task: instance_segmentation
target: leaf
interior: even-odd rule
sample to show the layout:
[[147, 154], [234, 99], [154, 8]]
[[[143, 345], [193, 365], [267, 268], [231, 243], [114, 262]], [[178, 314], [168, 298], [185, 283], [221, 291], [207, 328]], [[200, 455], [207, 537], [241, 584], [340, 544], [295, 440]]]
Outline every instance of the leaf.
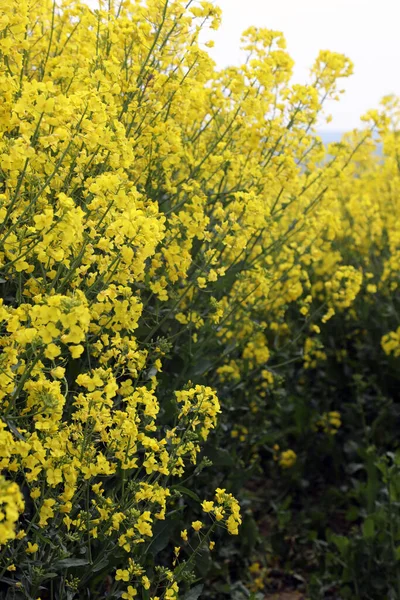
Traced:
[[60, 569], [78, 567], [85, 566], [89, 564], [89, 561], [86, 559], [68, 558], [57, 561], [54, 565], [54, 567]]
[[226, 346], [224, 350], [224, 355], [226, 355], [230, 353], [231, 352], [236, 349], [237, 345], [237, 341], [235, 340]]
[[155, 367], [153, 366], [148, 370], [147, 374], [147, 378], [149, 379], [154, 376], [157, 375], [158, 371], [159, 370]]
[[197, 361], [196, 365], [192, 371], [194, 375], [202, 375], [212, 367], [214, 363], [211, 361], [207, 359], [204, 358]]
[[204, 547], [199, 550], [195, 561], [196, 569], [199, 574], [201, 578], [205, 578], [210, 568], [212, 563], [211, 554], [208, 547]]
[[254, 519], [251, 515], [246, 514], [243, 519], [241, 530], [240, 540], [243, 548], [247, 553], [251, 553], [254, 548], [258, 538], [258, 534], [259, 534], [257, 525]]
[[210, 447], [206, 453], [208, 457], [212, 462], [214, 466], [220, 466], [233, 467], [235, 466], [235, 462], [230, 454], [226, 449], [214, 448]]
[[184, 600], [198, 600], [200, 597], [201, 593], [203, 590], [204, 586], [203, 584], [199, 584], [194, 587], [186, 593], [183, 599]]
[[347, 551], [350, 543], [348, 538], [344, 536], [338, 535], [332, 535], [331, 540], [336, 546], [343, 557], [347, 554]]
[[18, 430], [9, 420], [5, 419], [4, 420], [6, 423], [11, 432], [13, 433], [16, 438], [22, 441], [26, 441], [25, 438]]
[[374, 520], [372, 516], [368, 516], [364, 522], [362, 528], [363, 533], [363, 537], [366, 539], [371, 539], [374, 537], [375, 533], [375, 524]]
[[151, 542], [146, 552], [151, 552], [154, 556], [164, 549], [168, 544], [172, 536], [174, 530], [176, 526], [176, 521], [173, 519], [169, 519], [169, 520], [157, 522], [153, 529], [153, 537]]
[[346, 520], [350, 521], [354, 521], [358, 519], [360, 516], [360, 510], [359, 508], [355, 506], [351, 506], [347, 511], [345, 516]]
[[355, 462], [351, 463], [347, 466], [347, 472], [351, 475], [365, 468], [363, 463], [353, 463]]
[[368, 512], [372, 512], [374, 510], [376, 499], [379, 489], [379, 484], [378, 473], [375, 462], [375, 455], [367, 450], [366, 466], [367, 470], [367, 508]]
[[183, 494], [188, 496], [197, 502], [201, 503], [201, 500], [199, 496], [194, 492], [187, 488], [181, 485], [174, 485], [173, 489]]
[[6, 583], [10, 585], [14, 585], [15, 583], [15, 581], [14, 580], [4, 576], [0, 576], [0, 582]]
[[27, 595], [23, 592], [16, 591], [15, 586], [15, 581], [13, 581], [12, 586], [10, 585], [6, 593], [6, 597], [2, 596], [5, 600], [28, 600], [26, 599], [32, 600], [32, 596], [25, 596]]
[[304, 431], [309, 421], [309, 411], [305, 405], [299, 401], [295, 406], [295, 414], [296, 426], [299, 431]]
[[105, 558], [103, 558], [99, 563], [94, 565], [91, 570], [94, 572], [98, 572], [109, 564], [109, 561]]

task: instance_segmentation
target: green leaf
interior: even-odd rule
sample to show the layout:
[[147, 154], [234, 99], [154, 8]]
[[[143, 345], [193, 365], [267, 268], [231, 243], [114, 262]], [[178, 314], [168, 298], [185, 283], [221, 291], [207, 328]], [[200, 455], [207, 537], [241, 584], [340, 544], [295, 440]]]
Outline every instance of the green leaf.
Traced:
[[230, 353], [231, 352], [236, 349], [237, 345], [237, 341], [236, 340], [228, 344], [227, 345], [224, 350], [224, 355], [226, 355]]
[[177, 485], [173, 486], [173, 489], [183, 494], [188, 496], [197, 502], [201, 503], [201, 500], [199, 496], [194, 492], [187, 488], [181, 485]]
[[351, 462], [347, 467], [347, 471], [350, 475], [354, 475], [357, 472], [365, 468], [363, 463], [359, 463]]
[[247, 553], [251, 553], [253, 550], [257, 541], [259, 532], [258, 531], [257, 523], [251, 515], [245, 514], [241, 528], [240, 542], [243, 548]]
[[198, 360], [192, 372], [193, 372], [194, 375], [201, 375], [208, 371], [213, 365], [215, 363], [212, 361], [204, 358]]
[[211, 554], [208, 547], [204, 547], [198, 551], [195, 563], [196, 569], [199, 574], [201, 578], [205, 578], [210, 568], [212, 563]]
[[236, 464], [231, 455], [226, 449], [214, 448], [210, 447], [206, 452], [207, 456], [212, 462], [214, 466], [219, 466], [234, 467]]
[[331, 537], [331, 541], [335, 544], [342, 556], [346, 556], [348, 548], [350, 543], [348, 538], [344, 536], [338, 535], [334, 535], [334, 533]]
[[86, 559], [71, 558], [73, 557], [69, 558], [68, 558], [57, 561], [54, 565], [54, 567], [60, 569], [78, 567], [85, 566], [89, 564], [89, 561]]
[[203, 584], [199, 584], [194, 587], [186, 593], [183, 599], [184, 600], [198, 600], [200, 597], [201, 593], [203, 590], [204, 586]]
[[57, 577], [59, 577], [59, 573], [51, 572], [49, 572], [42, 576], [43, 581], [44, 580], [47, 579], [51, 579]]
[[16, 438], [22, 441], [25, 441], [25, 438], [11, 422], [10, 420], [4, 419], [4, 420], [6, 423], [11, 432], [13, 433]]
[[366, 452], [367, 483], [367, 508], [368, 512], [372, 512], [374, 510], [376, 499], [379, 489], [379, 481], [377, 468], [375, 463], [376, 459], [375, 455], [372, 448], [368, 448]]
[[176, 522], [173, 518], [165, 521], [160, 521], [156, 523], [153, 529], [153, 537], [151, 542], [147, 550], [149, 552], [154, 556], [164, 549], [168, 544], [173, 534], [174, 530], [176, 526]]
[[304, 431], [308, 424], [310, 418], [309, 415], [309, 411], [307, 407], [302, 403], [301, 403], [299, 399], [295, 406], [295, 414], [296, 426], [299, 431]]
[[356, 506], [351, 506], [347, 511], [345, 516], [346, 520], [350, 521], [354, 521], [358, 519], [360, 515], [360, 509]]
[[362, 528], [363, 533], [363, 537], [366, 539], [370, 539], [374, 537], [375, 533], [375, 524], [374, 520], [372, 516], [368, 516], [364, 522]]
[[15, 582], [13, 579], [3, 576], [0, 577], [0, 582], [8, 584], [14, 586]]
[[100, 562], [94, 565], [93, 564], [92, 570], [93, 572], [97, 572], [99, 571], [108, 565], [109, 563], [108, 559], [104, 558], [100, 561]]

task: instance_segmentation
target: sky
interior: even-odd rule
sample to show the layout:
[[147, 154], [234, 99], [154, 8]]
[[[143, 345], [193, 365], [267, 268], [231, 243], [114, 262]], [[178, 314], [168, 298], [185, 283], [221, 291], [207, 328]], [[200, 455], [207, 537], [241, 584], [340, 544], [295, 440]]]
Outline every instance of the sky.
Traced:
[[400, 96], [400, 0], [214, 0], [223, 9], [223, 19], [219, 30], [210, 36], [215, 40], [215, 47], [209, 50], [219, 67], [240, 63], [240, 38], [242, 31], [251, 25], [282, 31], [286, 38], [288, 51], [295, 61], [294, 80], [305, 83], [314, 60], [321, 49], [344, 53], [354, 62], [354, 74], [351, 78], [340, 80], [345, 91], [339, 102], [331, 102], [328, 112], [333, 116], [332, 122], [321, 126], [324, 130], [346, 131], [360, 125], [359, 117], [369, 109], [378, 107], [381, 98], [385, 95], [394, 93]]

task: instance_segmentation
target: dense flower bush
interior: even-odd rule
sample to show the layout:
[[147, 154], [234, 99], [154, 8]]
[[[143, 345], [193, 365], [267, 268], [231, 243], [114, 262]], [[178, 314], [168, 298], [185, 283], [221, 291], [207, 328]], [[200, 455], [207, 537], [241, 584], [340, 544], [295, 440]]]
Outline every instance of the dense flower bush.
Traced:
[[[0, 183], [0, 284], [1, 288], [0, 423], [0, 588], [4, 598], [175, 598], [185, 593], [197, 599], [215, 554], [215, 566], [232, 562], [219, 540], [228, 533], [235, 535], [255, 522], [246, 482], [260, 475], [290, 485], [305, 471], [314, 441], [323, 438], [323, 455], [334, 456], [346, 422], [339, 402], [333, 402], [327, 365], [333, 360], [346, 366], [348, 349], [337, 334], [340, 328], [357, 349], [370, 331], [384, 365], [400, 355], [400, 334], [395, 305], [400, 259], [398, 141], [395, 127], [399, 112], [394, 98], [365, 117], [365, 127], [326, 149], [314, 131], [326, 100], [339, 98], [338, 79], [351, 75], [352, 63], [342, 55], [322, 50], [311, 70], [309, 83], [291, 84], [292, 64], [282, 33], [253, 27], [243, 34], [244, 62], [241, 66], [217, 70], [199, 36], [204, 27], [217, 28], [221, 11], [211, 3], [175, 0], [111, 1], [95, 11], [80, 1], [11, 0], [0, 8]], [[229, 568], [216, 568], [212, 598], [233, 594], [217, 581], [231, 582]], [[377, 155], [376, 135], [381, 135], [384, 157]], [[322, 394], [323, 402], [314, 402], [310, 392]], [[376, 297], [386, 313], [376, 315]], [[246, 511], [243, 520], [236, 496]]]

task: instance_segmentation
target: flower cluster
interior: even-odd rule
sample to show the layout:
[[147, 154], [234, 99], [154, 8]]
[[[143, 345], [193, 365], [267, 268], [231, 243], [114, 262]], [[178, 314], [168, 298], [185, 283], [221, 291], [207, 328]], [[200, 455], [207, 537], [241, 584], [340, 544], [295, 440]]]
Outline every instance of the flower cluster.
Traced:
[[278, 462], [279, 466], [280, 466], [284, 469], [288, 469], [295, 465], [297, 460], [297, 456], [295, 452], [291, 449], [280, 451], [279, 445], [275, 444], [274, 447], [274, 460]]
[[339, 429], [342, 425], [341, 416], [338, 411], [331, 411], [328, 413], [324, 413], [321, 418], [317, 420], [315, 428], [316, 430], [320, 429], [326, 433], [330, 435], [336, 435]]
[[[0, 484], [0, 578], [6, 572], [24, 585], [29, 598], [51, 589], [45, 573], [54, 571], [72, 599], [89, 592], [130, 599], [142, 593], [151, 598], [175, 598], [190, 579], [184, 566], [170, 570], [157, 563], [159, 524], [171, 524], [184, 503], [175, 494], [182, 476], [200, 472], [199, 453], [212, 447], [218, 427], [245, 448], [247, 439], [255, 440], [251, 419], [262, 421], [263, 408], [279, 376], [273, 357], [299, 342], [295, 358], [311, 371], [328, 358], [321, 338], [335, 318], [352, 319], [380, 293], [386, 298], [397, 289], [400, 260], [399, 205], [398, 139], [389, 125], [400, 112], [395, 102], [366, 118], [366, 127], [326, 149], [315, 131], [326, 101], [339, 98], [338, 80], [351, 74], [352, 64], [345, 56], [323, 50], [316, 59], [307, 84], [291, 82], [293, 63], [280, 32], [251, 26], [243, 35], [244, 64], [218, 70], [201, 41], [201, 27], [217, 28], [222, 12], [208, 1], [161, 0], [101, 2], [95, 10], [79, 0], [11, 0], [0, 7], [0, 399], [0, 462], [3, 475]], [[241, 523], [239, 505], [231, 493], [218, 487], [214, 500], [201, 503], [215, 528], [219, 523], [235, 536]], [[381, 339], [385, 353], [398, 355], [398, 334], [394, 329]], [[295, 450], [278, 451], [275, 456], [282, 468], [291, 468], [297, 461]], [[339, 429], [341, 416], [327, 408], [322, 420], [331, 431]], [[191, 528], [210, 547], [206, 526], [195, 516]], [[225, 423], [236, 409], [244, 412], [249, 408], [250, 422]], [[382, 165], [376, 155], [375, 132], [379, 130], [387, 158]], [[170, 556], [174, 568], [180, 555], [171, 525]]]
[[0, 483], [0, 545], [2, 546], [11, 540], [14, 540], [16, 536], [15, 531], [15, 525], [24, 509], [24, 503], [22, 495], [18, 486], [16, 483], [7, 481], [1, 476]]

